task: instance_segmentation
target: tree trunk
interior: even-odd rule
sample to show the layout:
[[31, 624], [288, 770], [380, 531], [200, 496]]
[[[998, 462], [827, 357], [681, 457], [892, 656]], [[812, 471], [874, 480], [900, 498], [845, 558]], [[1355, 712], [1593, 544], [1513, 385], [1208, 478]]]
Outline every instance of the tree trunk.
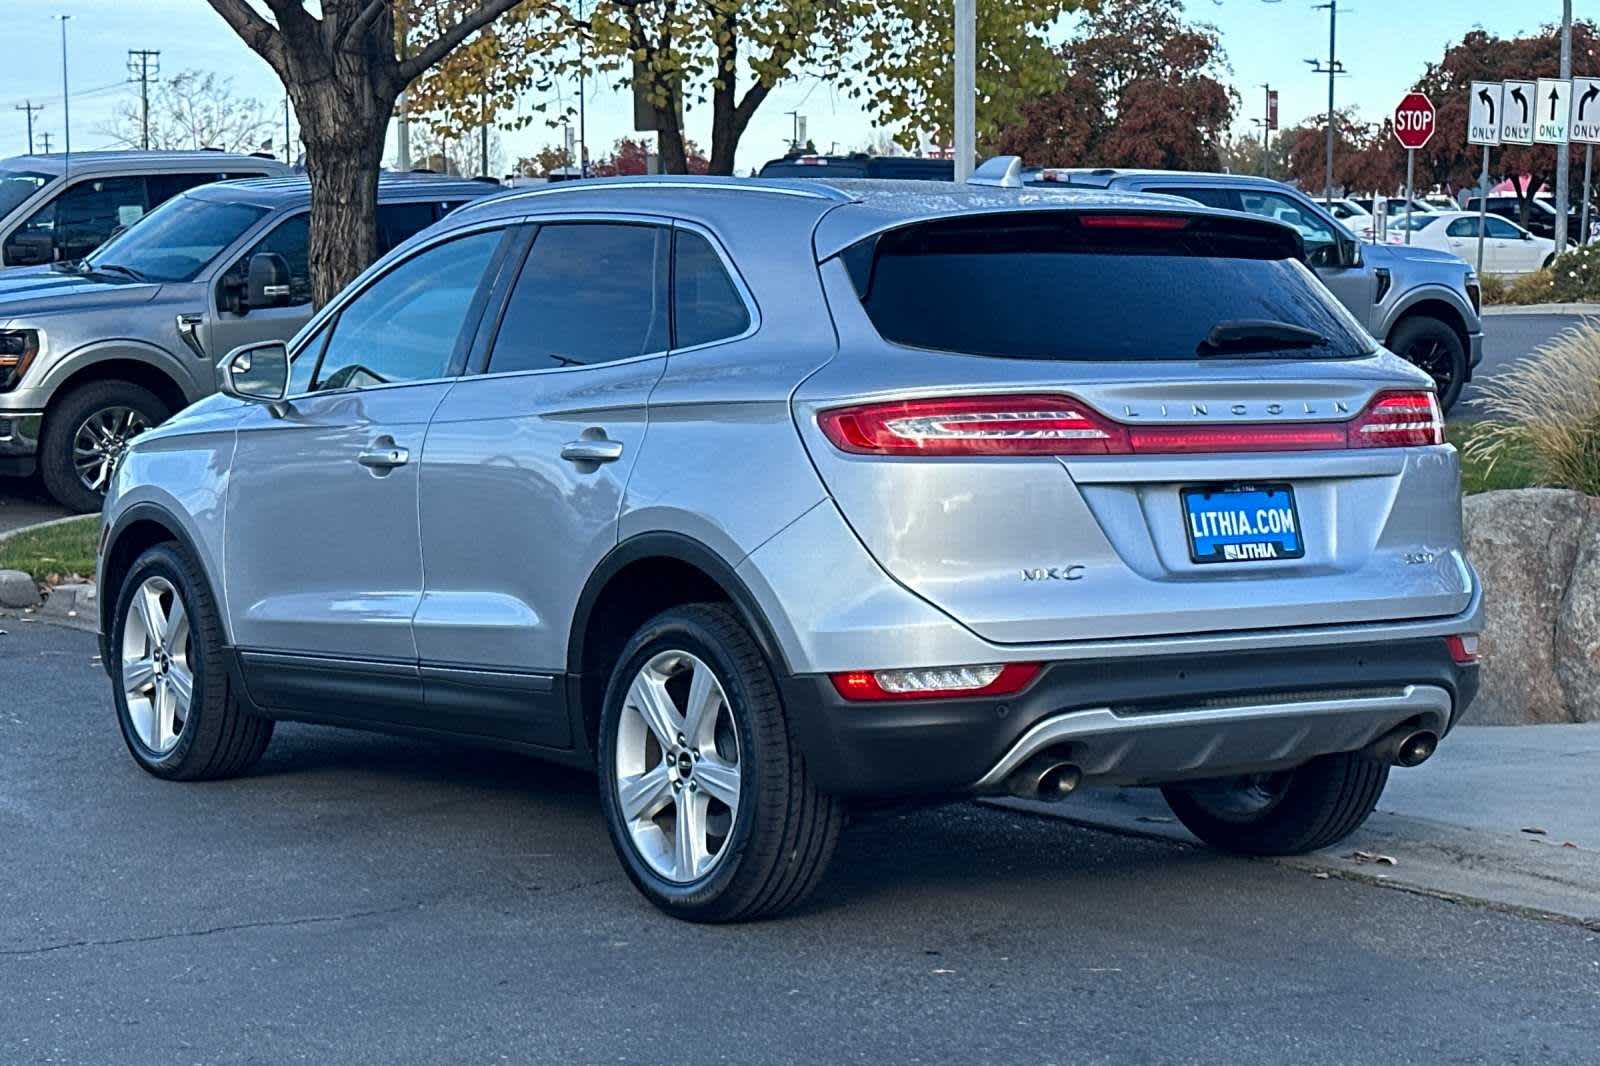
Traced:
[[669, 174], [688, 174], [686, 145], [676, 110], [666, 110], [656, 109], [659, 159], [662, 172]]

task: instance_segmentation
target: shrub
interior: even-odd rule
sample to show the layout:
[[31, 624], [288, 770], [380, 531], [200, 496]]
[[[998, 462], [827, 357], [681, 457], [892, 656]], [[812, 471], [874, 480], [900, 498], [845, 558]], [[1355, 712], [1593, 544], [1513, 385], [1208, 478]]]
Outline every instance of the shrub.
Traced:
[[1485, 274], [1480, 280], [1485, 304], [1515, 304], [1600, 302], [1600, 243], [1593, 243], [1572, 250], [1557, 258], [1550, 268], [1519, 276], [1513, 280]]
[[1492, 472], [1499, 463], [1514, 462], [1526, 470], [1533, 483], [1600, 495], [1600, 324], [1586, 319], [1535, 350], [1530, 356], [1483, 383], [1481, 396], [1471, 403], [1487, 417], [1464, 447], [1466, 454]]

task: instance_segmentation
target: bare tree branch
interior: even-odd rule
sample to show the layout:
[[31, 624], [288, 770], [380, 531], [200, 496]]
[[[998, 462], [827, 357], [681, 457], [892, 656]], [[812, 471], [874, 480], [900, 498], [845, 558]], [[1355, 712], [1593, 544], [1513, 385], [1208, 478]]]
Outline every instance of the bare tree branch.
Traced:
[[519, 4], [523, 0], [481, 0], [479, 7], [446, 32], [422, 49], [417, 54], [399, 65], [397, 75], [399, 87], [403, 87], [436, 63], [469, 36]]
[[278, 30], [253, 10], [245, 0], [206, 0], [210, 5], [229, 25], [250, 48], [258, 53], [281, 78], [287, 80], [283, 40]]

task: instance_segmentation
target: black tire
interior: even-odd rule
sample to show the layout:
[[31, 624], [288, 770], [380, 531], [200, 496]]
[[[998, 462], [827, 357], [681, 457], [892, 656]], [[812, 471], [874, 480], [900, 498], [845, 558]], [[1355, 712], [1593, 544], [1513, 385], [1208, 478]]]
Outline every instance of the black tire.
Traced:
[[1469, 368], [1467, 352], [1460, 336], [1446, 322], [1424, 315], [1416, 315], [1403, 320], [1390, 335], [1386, 346], [1393, 352], [1427, 372], [1434, 379], [1441, 408], [1447, 413], [1455, 403], [1465, 383]]
[[[765, 656], [735, 613], [722, 604], [694, 604], [668, 610], [643, 625], [622, 651], [610, 679], [601, 718], [598, 747], [601, 802], [614, 847], [630, 879], [645, 897], [670, 916], [697, 922], [733, 922], [769, 917], [797, 905], [815, 889], [830, 860], [842, 827], [843, 804], [812, 785]], [[664, 651], [688, 652], [710, 665], [722, 687], [738, 734], [740, 781], [738, 808], [714, 866], [698, 880], [680, 883], [661, 877], [637, 852], [618, 804], [616, 761], [619, 727], [628, 688], [642, 667]]]
[[[265, 751], [273, 733], [274, 721], [247, 714], [232, 695], [223, 650], [224, 646], [220, 616], [200, 567], [177, 544], [165, 543], [150, 548], [137, 559], [116, 591], [117, 600], [108, 642], [113, 668], [113, 694], [119, 726], [129, 751], [140, 766], [153, 775], [172, 780], [213, 780], [237, 776], [252, 767]], [[164, 578], [183, 598], [189, 629], [187, 661], [192, 674], [192, 697], [175, 745], [165, 752], [156, 751], [141, 740], [134, 725], [121, 673], [126, 622], [136, 593], [150, 577]]]
[[1556, 256], [1553, 254], [1545, 258], [1541, 268], [1547, 270], [1553, 266]]
[[50, 495], [64, 506], [80, 513], [90, 513], [100, 511], [105, 490], [93, 491], [81, 482], [74, 463], [74, 441], [80, 429], [95, 414], [113, 408], [127, 408], [137, 412], [152, 427], [164, 421], [171, 413], [157, 396], [141, 386], [122, 380], [106, 380], [88, 383], [73, 389], [53, 403], [47, 412], [40, 441], [38, 463], [43, 482]]
[[1173, 812], [1186, 827], [1208, 845], [1232, 852], [1256, 856], [1296, 855], [1334, 845], [1355, 831], [1369, 817], [1388, 780], [1389, 766], [1358, 752], [1321, 756], [1296, 769], [1273, 775], [1164, 786], [1162, 791]]

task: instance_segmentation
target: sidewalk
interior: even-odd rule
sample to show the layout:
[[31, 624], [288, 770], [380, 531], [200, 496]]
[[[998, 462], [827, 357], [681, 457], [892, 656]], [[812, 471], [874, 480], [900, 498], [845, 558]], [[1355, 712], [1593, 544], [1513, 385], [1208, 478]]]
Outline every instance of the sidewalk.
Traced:
[[[1438, 754], [1420, 768], [1394, 771], [1376, 812], [1359, 832], [1337, 847], [1303, 857], [1275, 860], [1294, 868], [1575, 921], [1600, 931], [1600, 723], [1580, 725], [1457, 728], [1441, 745]], [[1155, 789], [1089, 791], [1056, 804], [1007, 799], [984, 801], [1093, 827], [1199, 844], [1174, 818]], [[1394, 864], [1354, 858], [1357, 852], [1394, 859]]]

